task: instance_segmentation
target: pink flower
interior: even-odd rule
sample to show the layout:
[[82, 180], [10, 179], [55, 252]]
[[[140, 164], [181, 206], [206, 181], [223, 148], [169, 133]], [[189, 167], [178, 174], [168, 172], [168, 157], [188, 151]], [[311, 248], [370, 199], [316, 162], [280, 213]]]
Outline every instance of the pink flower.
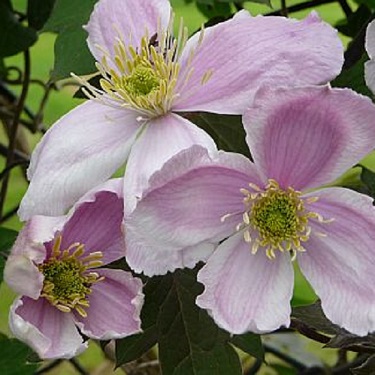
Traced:
[[169, 2], [165, 0], [99, 0], [86, 27], [88, 34], [88, 44], [102, 76], [100, 90], [82, 81], [91, 100], [77, 107], [57, 122], [44, 137], [34, 153], [28, 173], [31, 183], [18, 212], [24, 221], [35, 214], [61, 215], [81, 196], [89, 189], [106, 180], [126, 162], [125, 184], [126, 188], [125, 212], [131, 212], [147, 183], [149, 176], [174, 154], [195, 144], [201, 145], [211, 151], [215, 150], [214, 142], [206, 133], [178, 113], [182, 112], [201, 111], [241, 115], [261, 84], [280, 85], [323, 84], [337, 75], [343, 63], [342, 45], [335, 30], [321, 21], [315, 13], [300, 21], [278, 17], [252, 17], [245, 11], [239, 12], [233, 19], [197, 33], [187, 40], [187, 32], [183, 26], [177, 36], [173, 36], [173, 19]]
[[365, 47], [368, 54], [371, 59], [365, 63], [365, 79], [367, 85], [374, 94], [375, 92], [375, 60], [374, 62], [375, 54], [375, 21], [372, 21], [367, 27], [365, 43]]
[[205, 150], [197, 146], [178, 154], [150, 179], [150, 186], [126, 222], [127, 244], [127, 261], [134, 270], [150, 275], [165, 273], [181, 267], [191, 267], [200, 260], [205, 260], [217, 243], [221, 242], [198, 273], [198, 279], [204, 286], [204, 293], [197, 297], [197, 304], [208, 311], [220, 327], [236, 334], [251, 331], [260, 333], [274, 330], [283, 325], [288, 327], [290, 320], [290, 301], [293, 291], [293, 259], [297, 260], [303, 273], [321, 299], [324, 312], [330, 320], [356, 334], [363, 335], [375, 330], [375, 213], [371, 198], [351, 190], [338, 187], [318, 187], [330, 183], [372, 150], [375, 144], [375, 107], [370, 100], [347, 89], [332, 89], [328, 87], [306, 87], [293, 89], [261, 89], [256, 96], [254, 103], [246, 112], [243, 120], [254, 164], [241, 155], [221, 152], [214, 158], [209, 156]]
[[124, 337], [141, 331], [140, 310], [143, 303], [142, 282], [129, 273], [119, 269], [98, 268], [124, 256], [125, 252], [121, 227], [123, 217], [122, 180], [118, 179], [110, 181], [87, 194], [76, 204], [69, 215], [57, 217], [33, 216], [20, 233], [7, 261], [4, 273], [5, 280], [14, 291], [21, 295], [12, 305], [10, 315], [10, 327], [15, 336], [33, 348], [41, 358], [70, 358], [82, 352], [87, 346], [77, 328], [86, 336], [101, 340]]

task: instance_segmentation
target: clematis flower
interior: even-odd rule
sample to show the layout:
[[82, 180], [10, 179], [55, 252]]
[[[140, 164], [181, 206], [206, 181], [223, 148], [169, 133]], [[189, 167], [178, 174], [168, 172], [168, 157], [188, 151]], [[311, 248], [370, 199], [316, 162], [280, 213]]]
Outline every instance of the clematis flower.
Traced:
[[371, 198], [354, 191], [338, 187], [321, 187], [333, 181], [373, 149], [375, 142], [375, 107], [370, 100], [347, 89], [332, 89], [328, 87], [306, 87], [293, 89], [261, 89], [243, 118], [248, 144], [255, 162], [251, 162], [241, 155], [221, 152], [214, 158], [198, 145], [175, 156], [151, 177], [149, 187], [133, 212], [126, 220], [127, 262], [135, 270], [149, 275], [162, 274], [180, 267], [191, 267], [208, 256], [202, 249], [220, 243], [198, 274], [198, 281], [204, 285], [204, 292], [197, 299], [197, 304], [208, 311], [219, 326], [235, 334], [251, 331], [260, 333], [274, 330], [290, 323], [290, 301], [293, 290], [293, 260], [297, 260], [303, 273], [321, 299], [324, 312], [330, 320], [351, 332], [362, 335], [375, 330], [375, 213]]
[[173, 19], [169, 2], [165, 0], [100, 0], [96, 5], [87, 26], [89, 47], [96, 60], [101, 77], [99, 89], [82, 80], [90, 100], [76, 108], [62, 118], [48, 131], [33, 154], [28, 174], [31, 183], [18, 212], [23, 220], [35, 214], [60, 215], [89, 189], [106, 180], [126, 162], [125, 184], [126, 188], [125, 212], [131, 212], [147, 183], [149, 176], [174, 154], [195, 144], [201, 145], [211, 151], [215, 150], [214, 142], [206, 133], [178, 113], [200, 111], [241, 115], [261, 84], [282, 85], [323, 84], [337, 75], [341, 68], [343, 60], [342, 45], [334, 29], [321, 21], [315, 13], [300, 21], [278, 17], [252, 17], [245, 11], [238, 12], [232, 19], [197, 33], [188, 39], [186, 30], [182, 24], [177, 35], [173, 34]]
[[10, 313], [10, 328], [15, 336], [33, 348], [41, 358], [70, 358], [81, 352], [88, 346], [79, 332], [89, 337], [101, 340], [124, 337], [141, 331], [140, 310], [143, 303], [142, 282], [124, 270], [101, 267], [124, 256], [124, 243], [121, 227], [123, 216], [122, 179], [111, 180], [98, 188], [86, 194], [73, 208], [69, 215], [57, 217], [35, 216], [28, 222], [20, 233], [5, 266], [4, 277], [9, 286], [21, 296], [14, 301]]
[[375, 92], [375, 60], [374, 62], [375, 54], [375, 21], [372, 21], [367, 27], [365, 43], [365, 47], [368, 54], [371, 59], [365, 63], [365, 80], [367, 85], [374, 94]]

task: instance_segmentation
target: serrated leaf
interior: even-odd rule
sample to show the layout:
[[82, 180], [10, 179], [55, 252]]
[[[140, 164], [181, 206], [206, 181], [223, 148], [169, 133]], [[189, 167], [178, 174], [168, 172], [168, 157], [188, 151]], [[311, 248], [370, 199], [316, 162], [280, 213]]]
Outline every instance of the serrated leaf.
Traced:
[[232, 336], [230, 340], [233, 345], [250, 355], [264, 362], [264, 350], [260, 336], [252, 333], [247, 333], [245, 334]]
[[249, 157], [250, 157], [249, 149], [245, 140], [245, 131], [242, 124], [242, 120], [241, 116], [233, 115], [223, 115], [201, 112], [191, 113], [185, 115], [188, 119], [207, 132], [214, 140], [219, 148], [226, 151], [237, 152]]
[[40, 30], [48, 19], [51, 13], [55, 3], [55, 0], [28, 0], [27, 7], [27, 15], [29, 26], [30, 26], [37, 30]]
[[365, 53], [361, 59], [354, 64], [351, 68], [343, 70], [338, 77], [335, 78], [331, 83], [332, 87], [343, 87], [343, 88], [347, 87], [352, 89], [356, 91], [361, 94], [365, 95], [371, 98], [373, 96], [371, 92], [368, 88], [365, 81], [364, 74], [364, 64], [367, 59], [367, 55]]
[[94, 59], [89, 50], [86, 42], [87, 34], [82, 27], [88, 20], [96, 0], [83, 0], [75, 2], [68, 0], [57, 0], [51, 15], [44, 27], [42, 31], [48, 31], [58, 33], [58, 36], [55, 42], [55, 62], [53, 70], [51, 74], [51, 79], [55, 81], [61, 79], [69, 77], [72, 72], [79, 75], [89, 74], [96, 71], [94, 63]]
[[230, 335], [218, 328], [205, 311], [198, 308], [195, 303], [196, 296], [202, 292], [203, 286], [196, 281], [196, 270], [178, 270], [174, 274], [165, 276], [169, 279], [170, 285], [166, 298], [160, 307], [160, 312], [158, 316], [159, 340], [159, 357], [163, 375], [208, 374], [226, 375], [230, 374], [234, 375], [242, 373], [241, 366], [238, 356], [235, 351], [228, 342]]
[[4, 228], [0, 228], [0, 282], [2, 282], [3, 278], [3, 272], [7, 255], [8, 255], [13, 244], [18, 234], [16, 231], [10, 229]]
[[9, 339], [2, 335], [0, 337], [0, 374], [13, 375], [30, 375], [34, 374], [35, 370], [37, 369], [37, 365], [27, 363], [27, 357], [29, 353], [29, 349], [26, 345], [15, 339]]
[[354, 375], [365, 375], [374, 374], [375, 372], [375, 355], [372, 355], [362, 364], [358, 367], [354, 368], [351, 369], [351, 373]]
[[27, 49], [34, 44], [37, 39], [36, 31], [31, 28], [23, 26], [18, 20], [13, 12], [9, 1], [0, 1], [0, 58], [14, 55]]

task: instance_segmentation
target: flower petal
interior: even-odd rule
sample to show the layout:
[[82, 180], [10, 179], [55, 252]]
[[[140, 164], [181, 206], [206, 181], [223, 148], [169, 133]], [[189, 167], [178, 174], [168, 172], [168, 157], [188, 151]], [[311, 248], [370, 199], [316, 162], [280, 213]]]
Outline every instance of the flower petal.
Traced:
[[15, 300], [11, 308], [9, 322], [11, 330], [16, 337], [30, 346], [42, 359], [65, 358], [71, 358], [83, 352], [87, 347], [87, 343], [84, 343], [82, 338], [75, 326], [72, 315], [68, 313], [63, 313], [54, 307], [44, 299], [40, 299], [36, 301], [26, 297]]
[[[194, 35], [188, 42], [181, 58], [182, 65], [179, 84], [176, 89], [181, 95], [173, 109], [180, 111], [200, 110], [228, 114], [242, 114], [252, 100], [257, 89], [264, 84], [275, 86], [317, 84], [325, 83], [332, 79], [340, 72], [343, 61], [343, 48], [336, 31], [330, 26], [320, 20], [316, 13], [311, 13], [305, 20], [301, 21], [279, 17], [251, 17], [243, 10], [230, 20], [204, 30], [203, 40], [200, 42], [200, 33]], [[207, 83], [201, 83], [206, 72], [212, 72], [212, 76]], [[185, 87], [185, 77], [192, 68], [192, 74]]]
[[368, 26], [366, 31], [365, 46], [366, 50], [368, 54], [371, 59], [374, 57], [375, 57], [375, 21], [372, 21]]
[[257, 166], [270, 178], [274, 179], [284, 188], [291, 186], [298, 190], [316, 187], [332, 181], [357, 162], [373, 149], [375, 142], [375, 107], [369, 98], [360, 95], [349, 89], [333, 89], [327, 87], [307, 87], [295, 89], [276, 89], [264, 88], [259, 91], [253, 105], [245, 114], [243, 120], [247, 136], [247, 141]]
[[133, 277], [131, 273], [116, 269], [101, 269], [97, 271], [106, 278], [92, 286], [92, 293], [89, 297], [90, 307], [86, 309], [87, 313], [87, 317], [83, 319], [80, 315], [76, 314], [76, 321], [82, 332], [89, 337], [101, 340], [106, 340], [124, 337], [141, 331], [141, 327], [140, 312], [143, 304], [142, 283], [140, 279]]
[[137, 200], [148, 185], [148, 179], [155, 171], [159, 170], [168, 159], [177, 153], [194, 145], [199, 145], [204, 147], [211, 151], [216, 151], [216, 147], [214, 142], [208, 134], [189, 121], [175, 114], [170, 114], [150, 120], [145, 130], [141, 133], [131, 151], [126, 167], [126, 171], [124, 179], [125, 210], [125, 214], [130, 213], [135, 207]]
[[204, 293], [197, 297], [196, 304], [207, 310], [219, 326], [234, 334], [241, 334], [248, 331], [259, 333], [272, 331], [282, 326], [288, 326], [290, 321], [290, 301], [293, 291], [293, 270], [289, 254], [280, 254], [273, 260], [268, 259], [261, 248], [256, 255], [251, 254], [249, 246], [243, 239], [242, 233], [238, 233], [226, 240], [217, 248], [206, 264], [198, 273], [198, 279], [205, 287]]
[[[64, 227], [62, 233], [62, 249], [66, 249], [73, 243], [78, 242], [85, 245], [85, 256], [91, 252], [100, 251], [104, 254], [102, 260], [105, 265], [125, 256], [125, 246], [122, 229], [123, 213], [123, 198], [115, 193], [102, 190], [104, 191], [97, 191], [95, 197], [95, 201], [83, 202], [75, 208], [74, 212]], [[123, 184], [122, 179], [117, 179], [118, 185]]]
[[42, 263], [46, 257], [46, 250], [43, 244], [52, 239], [56, 230], [61, 229], [65, 221], [65, 217], [52, 217], [34, 216], [24, 227], [20, 232], [5, 265], [4, 274], [4, 279], [11, 288], [19, 294], [25, 295], [35, 299], [39, 297], [43, 284], [43, 276], [36, 265]]
[[[243, 157], [235, 154], [220, 154], [215, 161], [210, 159], [207, 152], [198, 147], [194, 147], [180, 153], [166, 163], [161, 171], [156, 173], [151, 179], [150, 189], [140, 201], [133, 213], [125, 218], [126, 247], [128, 264], [137, 272], [144, 272], [148, 275], [164, 273], [189, 265], [184, 262], [194, 265], [197, 261], [206, 259], [207, 255], [212, 249], [214, 244], [233, 233], [237, 224], [242, 221], [242, 216], [244, 209], [241, 188], [246, 188], [249, 182], [258, 183], [259, 179], [250, 162], [248, 162], [246, 173], [242, 170], [244, 162]], [[190, 250], [195, 252], [192, 258], [188, 261], [187, 254]], [[194, 245], [202, 247], [200, 251], [194, 251]], [[238, 170], [232, 166], [238, 163]], [[221, 219], [228, 214], [226, 221]]]
[[23, 199], [19, 212], [22, 220], [27, 219], [36, 214], [42, 214], [52, 216], [64, 214], [84, 193], [107, 179], [125, 162], [140, 126], [137, 122], [135, 112], [124, 109], [115, 109], [93, 101], [89, 101], [74, 109], [57, 122], [45, 135], [33, 154], [28, 174], [31, 183]]
[[[333, 222], [326, 224], [316, 224], [312, 226], [312, 234], [305, 246], [307, 251], [298, 255], [299, 263], [302, 271], [322, 301], [322, 308], [328, 319], [351, 332], [363, 336], [370, 332], [375, 331], [375, 291], [373, 287], [375, 283], [375, 209], [372, 205], [372, 199], [359, 193], [341, 188], [328, 188], [312, 194], [319, 197], [318, 201], [311, 205], [311, 209], [319, 213], [325, 218], [334, 218]], [[321, 237], [314, 235], [316, 231], [325, 233], [327, 237]]]
[[374, 60], [370, 60], [365, 63], [365, 78], [366, 84], [370, 90], [374, 93], [375, 93], [375, 62]]
[[89, 34], [88, 41], [88, 45], [92, 53], [97, 61], [101, 62], [103, 55], [102, 48], [112, 56], [114, 55], [114, 45], [120, 36], [126, 46], [131, 45], [136, 48], [139, 47], [141, 39], [146, 35], [146, 29], [150, 38], [158, 31], [158, 24], [163, 29], [167, 28], [170, 19], [171, 9], [169, 2], [165, 0], [100, 0], [95, 6], [94, 10], [86, 27], [85, 27]]

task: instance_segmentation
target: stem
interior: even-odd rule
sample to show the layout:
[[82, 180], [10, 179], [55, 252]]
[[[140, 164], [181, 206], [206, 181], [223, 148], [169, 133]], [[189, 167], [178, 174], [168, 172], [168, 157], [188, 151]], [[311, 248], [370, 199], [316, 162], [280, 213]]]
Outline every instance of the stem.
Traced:
[[264, 350], [276, 356], [300, 371], [307, 369], [307, 367], [302, 363], [293, 358], [286, 354], [281, 352], [270, 346], [266, 344], [264, 344]]
[[64, 360], [60, 359], [57, 359], [52, 362], [44, 367], [38, 370], [34, 373], [34, 375], [38, 375], [46, 373], [58, 366]]
[[294, 329], [303, 335], [313, 340], [321, 343], [326, 344], [331, 340], [331, 338], [322, 334], [321, 334], [310, 328], [300, 321], [292, 318], [291, 322], [290, 327]]
[[[19, 159], [29, 162], [29, 156], [21, 151], [20, 151], [16, 149], [14, 151], [15, 158], [16, 157]], [[8, 148], [4, 145], [0, 143], [0, 154], [4, 156], [6, 156], [8, 151]]]
[[19, 205], [17, 205], [17, 206], [13, 208], [2, 216], [0, 219], [0, 224], [4, 223], [6, 221], [16, 214], [19, 208]]
[[353, 12], [346, 0], [338, 0], [339, 3], [342, 9], [346, 16], [346, 18], [349, 18], [353, 13]]
[[78, 359], [72, 358], [68, 360], [69, 361], [77, 371], [79, 374], [84, 375], [89, 375], [87, 371], [83, 368], [77, 360]]
[[[13, 164], [15, 151], [16, 139], [20, 116], [24, 106], [29, 86], [30, 76], [30, 54], [28, 49], [24, 53], [24, 77], [21, 94], [17, 105], [9, 137], [9, 144], [6, 162], [6, 168]], [[0, 217], [1, 219], [6, 196], [10, 174], [9, 175], [9, 171], [5, 176], [1, 187], [0, 196]]]
[[281, 0], [281, 9], [280, 11], [282, 16], [287, 17], [288, 17], [288, 9], [286, 4], [286, 0]]
[[[336, 2], [336, 0], [311, 0], [304, 3], [297, 4], [286, 8], [287, 13], [291, 13], [317, 6]], [[278, 11], [271, 12], [266, 14], [268, 16], [272, 16], [276, 15], [278, 16], [282, 15], [282, 10], [278, 10]]]
[[9, 174], [12, 169], [20, 165], [27, 165], [28, 163], [28, 161], [24, 160], [21, 159], [21, 160], [14, 161], [13, 163], [5, 168], [4, 169], [0, 174], [0, 180], [4, 179]]
[[258, 359], [257, 358], [255, 362], [252, 366], [248, 371], [243, 374], [245, 375], [255, 375], [261, 367], [263, 363], [262, 360]]

